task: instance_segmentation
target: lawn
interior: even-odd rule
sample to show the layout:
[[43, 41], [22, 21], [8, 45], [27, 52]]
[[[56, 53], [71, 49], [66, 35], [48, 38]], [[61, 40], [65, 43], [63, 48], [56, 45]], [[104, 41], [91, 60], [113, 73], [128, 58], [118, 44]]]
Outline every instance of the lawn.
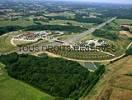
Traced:
[[29, 85], [27, 85], [27, 84], [20, 81], [14, 79], [8, 76], [6, 72], [3, 67], [5, 66], [0, 63], [0, 96], [1, 100], [53, 100], [55, 99], [51, 96], [38, 90], [39, 89], [34, 88]]

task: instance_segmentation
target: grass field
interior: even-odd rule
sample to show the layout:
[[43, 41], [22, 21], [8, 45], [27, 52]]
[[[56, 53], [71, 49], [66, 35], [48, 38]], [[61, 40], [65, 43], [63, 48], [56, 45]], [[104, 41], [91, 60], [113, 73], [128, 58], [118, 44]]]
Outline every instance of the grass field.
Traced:
[[12, 41], [17, 45], [22, 45], [31, 44], [35, 42], [26, 41], [14, 40]]
[[132, 20], [126, 19], [116, 19], [116, 21], [115, 22], [121, 25], [124, 24], [132, 24]]
[[94, 26], [93, 23], [84, 23], [70, 20], [55, 20], [48, 22], [51, 24], [56, 24], [61, 25], [59, 24], [67, 25], [67, 23], [69, 23], [74, 26], [80, 26], [88, 29]]
[[1, 98], [0, 100], [53, 100], [55, 99], [51, 96], [38, 90], [37, 89], [30, 86], [20, 81], [14, 79], [8, 76], [4, 68], [3, 67], [5, 66], [0, 63], [0, 98]]
[[[132, 66], [131, 68], [132, 63], [131, 61], [132, 57], [130, 56], [131, 57], [127, 57], [119, 61], [115, 64], [110, 64], [112, 65], [108, 66], [112, 68], [109, 68], [109, 70], [114, 72], [111, 76], [111, 77], [108, 82], [108, 86], [106, 86], [102, 92], [101, 96], [100, 94], [100, 98], [99, 100], [102, 98], [105, 99], [108, 97], [108, 99], [106, 100], [117, 100], [118, 97], [118, 100], [131, 100], [132, 98], [132, 77], [130, 76], [125, 75], [128, 74], [131, 70], [132, 72]], [[118, 67], [118, 71], [117, 69]]]
[[0, 23], [0, 27], [9, 26], [20, 26], [24, 27], [32, 25], [34, 25], [34, 24], [33, 20], [29, 19], [31, 20], [21, 19], [19, 19], [14, 21], [8, 20], [4, 20], [2, 21], [1, 19]]
[[106, 66], [106, 70], [103, 76], [96, 85], [86, 97], [82, 97], [80, 100], [132, 100], [132, 77], [130, 76], [125, 75], [127, 74], [129, 74], [127, 73], [132, 72], [132, 66], [131, 68], [132, 63], [131, 61], [132, 57], [130, 56], [128, 57], [126, 57], [115, 62]]
[[67, 17], [74, 18], [75, 14], [71, 12], [61, 12], [59, 13], [54, 13], [44, 14], [47, 16], [62, 16]]
[[10, 42], [10, 41], [12, 37], [7, 35], [5, 36], [0, 37], [0, 53], [7, 52], [14, 50], [15, 48]]
[[115, 47], [115, 52], [111, 52], [117, 56], [121, 55], [121, 54], [125, 53], [126, 49], [130, 42], [129, 40], [124, 39], [120, 39], [116, 41], [110, 41], [110, 43], [112, 43]]

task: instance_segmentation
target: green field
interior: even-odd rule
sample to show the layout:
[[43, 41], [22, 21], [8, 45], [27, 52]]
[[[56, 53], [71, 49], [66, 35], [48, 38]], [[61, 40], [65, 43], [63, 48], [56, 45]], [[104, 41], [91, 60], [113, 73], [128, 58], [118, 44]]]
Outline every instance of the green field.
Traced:
[[30, 19], [30, 20], [23, 19], [19, 19], [14, 21], [8, 20], [1, 20], [0, 23], [0, 27], [9, 26], [19, 26], [26, 27], [31, 25], [35, 25], [34, 24], [33, 20]]
[[8, 52], [15, 49], [15, 48], [10, 42], [10, 41], [12, 37], [10, 36], [6, 36], [8, 35], [0, 37], [0, 53], [7, 52]]
[[20, 81], [14, 79], [8, 76], [6, 72], [3, 67], [5, 66], [0, 63], [0, 98], [1, 98], [0, 100], [53, 100], [55, 99], [51, 96], [38, 90], [39, 89], [34, 88], [27, 84]]
[[68, 23], [74, 26], [80, 26], [88, 29], [89, 28], [93, 27], [93, 23], [84, 23], [70, 20], [52, 20], [54, 21], [50, 21], [49, 24], [54, 24], [61, 25], [59, 24], [65, 25], [69, 24]]
[[114, 22], [116, 22], [121, 25], [124, 24], [132, 24], [132, 20], [126, 19], [118, 19]]
[[96, 51], [76, 51], [72, 50], [74, 51], [69, 51], [65, 49], [59, 50], [49, 50], [51, 49], [47, 50], [47, 51], [57, 55], [59, 55], [63, 57], [72, 58], [70, 59], [84, 60], [106, 60], [114, 58], [113, 57], [113, 56], [107, 54], [99, 51], [98, 52]]
[[53, 13], [45, 14], [45, 16], [62, 16], [70, 18], [74, 18], [75, 14], [71, 12], [62, 12], [60, 13]]

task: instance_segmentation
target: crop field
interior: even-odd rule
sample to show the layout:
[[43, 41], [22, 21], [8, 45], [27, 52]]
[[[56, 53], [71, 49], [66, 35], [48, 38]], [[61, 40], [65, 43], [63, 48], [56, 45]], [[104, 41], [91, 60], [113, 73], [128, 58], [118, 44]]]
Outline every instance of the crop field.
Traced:
[[19, 20], [10, 21], [12, 20], [1, 20], [0, 23], [0, 27], [9, 26], [19, 26], [26, 27], [31, 25], [35, 25], [34, 24], [33, 20], [29, 19], [31, 20], [21, 19], [17, 19]]
[[7, 73], [3, 67], [4, 67], [4, 65], [0, 63], [0, 96], [1, 100], [53, 100], [55, 99], [51, 96], [38, 90], [37, 89], [32, 87], [29, 85], [18, 80], [16, 80], [8, 76]]
[[94, 26], [94, 23], [86, 23], [80, 22], [69, 20], [52, 20], [54, 21], [50, 21], [49, 24], [55, 24], [62, 25], [60, 24], [64, 25], [68, 25], [69, 24], [70, 25], [83, 27], [88, 29]]
[[[111, 59], [115, 57], [117, 57], [125, 53], [126, 49], [130, 42], [129, 40], [125, 39], [121, 38], [123, 39], [119, 39], [115, 41], [113, 41], [105, 39], [106, 40], [108, 45], [110, 45], [103, 51], [105, 52], [97, 51], [71, 51], [73, 50], [69, 51], [65, 49], [61, 50], [58, 50], [54, 49], [52, 50], [48, 50], [48, 51], [57, 55], [61, 55], [59, 56], [70, 58], [82, 60], [106, 60]], [[88, 36], [92, 36], [88, 39], [94, 39], [94, 36], [90, 35]], [[86, 37], [82, 40], [86, 40], [89, 38]], [[116, 56], [114, 56], [110, 55], [112, 54]], [[98, 38], [96, 39], [100, 39], [102, 38]]]
[[71, 12], [62, 12], [60, 13], [53, 13], [45, 14], [45, 16], [62, 16], [72, 18], [74, 18], [75, 14]]
[[108, 98], [106, 99], [109, 100], [131, 100], [132, 98], [132, 76], [129, 76], [128, 73], [132, 72], [132, 66], [131, 68], [132, 63], [131, 61], [132, 57], [130, 55], [129, 57], [123, 58], [123, 59], [118, 61], [116, 64], [114, 63], [110, 65], [109, 66], [109, 71], [114, 71], [113, 75], [112, 73], [109, 80], [110, 81], [106, 81], [109, 82], [105, 84], [108, 84], [104, 86], [106, 86], [103, 90], [99, 98], [99, 100], [104, 99]]
[[131, 100], [132, 98], [132, 91], [131, 90], [127, 90], [118, 88], [115, 88], [112, 92], [112, 93], [109, 100]]
[[70, 59], [84, 60], [104, 60], [111, 59], [114, 57], [112, 56], [99, 51], [74, 51], [60, 50], [51, 50], [53, 49], [49, 50], [51, 49], [47, 50], [47, 51], [57, 55], [59, 55], [63, 57], [72, 58]]
[[114, 22], [116, 22], [121, 25], [124, 24], [132, 24], [132, 20], [126, 19], [118, 19]]

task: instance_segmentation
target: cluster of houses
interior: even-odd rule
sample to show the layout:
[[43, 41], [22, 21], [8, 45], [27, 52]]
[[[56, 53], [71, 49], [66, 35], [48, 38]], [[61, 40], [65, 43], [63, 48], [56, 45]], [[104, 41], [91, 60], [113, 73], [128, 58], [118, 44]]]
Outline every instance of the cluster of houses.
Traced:
[[[29, 41], [33, 42], [37, 41], [41, 39], [52, 40], [54, 40], [54, 36], [59, 36], [64, 34], [64, 32], [57, 31], [53, 32], [41, 31], [37, 32], [27, 32], [23, 34], [18, 35], [13, 38], [14, 40], [25, 41]], [[52, 34], [53, 33], [55, 34]], [[53, 35], [50, 35], [51, 34]]]
[[107, 45], [107, 44], [104, 40], [98, 39], [100, 40], [89, 40], [85, 42], [85, 45], [88, 46], [97, 47]]
[[28, 32], [24, 34], [20, 34], [20, 35], [14, 37], [14, 40], [29, 41], [38, 41], [40, 39], [44, 39], [50, 34], [45, 31], [41, 31], [39, 32]]
[[70, 45], [70, 48], [74, 50], [92, 50], [90, 51], [94, 50], [95, 51], [96, 50], [97, 51], [101, 49], [102, 50], [103, 49], [108, 45], [106, 41], [100, 39], [98, 40], [92, 39], [94, 40], [88, 40], [84, 42], [82, 42], [78, 44], [74, 45]]

